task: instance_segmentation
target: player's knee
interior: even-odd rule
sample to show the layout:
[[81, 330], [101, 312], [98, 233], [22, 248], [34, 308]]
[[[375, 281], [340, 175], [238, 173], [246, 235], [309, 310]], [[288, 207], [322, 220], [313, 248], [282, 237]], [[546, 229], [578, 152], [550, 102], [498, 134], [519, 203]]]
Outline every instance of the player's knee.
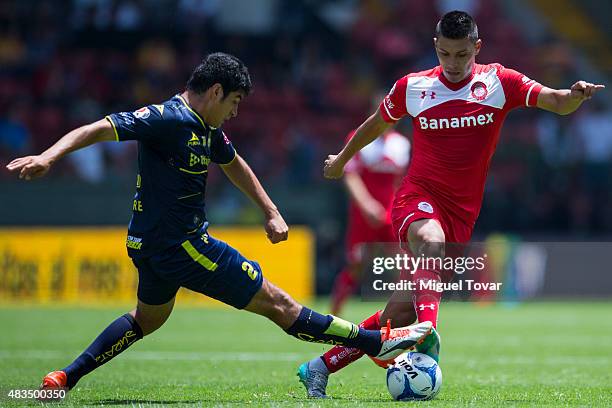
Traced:
[[168, 317], [153, 316], [145, 315], [136, 311], [135, 315], [135, 319], [142, 331], [144, 336], [150, 334], [160, 328], [164, 324]]
[[411, 248], [416, 255], [428, 257], [444, 257], [445, 239], [444, 232], [438, 223], [433, 220], [427, 220], [427, 222], [419, 227], [409, 231], [409, 240], [411, 244]]
[[152, 306], [139, 303], [136, 309], [131, 312], [142, 331], [144, 336], [145, 336], [159, 329], [168, 319], [172, 311], [173, 303], [171, 300], [171, 304], [156, 306]]
[[445, 246], [444, 242], [432, 242], [426, 241], [421, 244], [418, 254], [423, 256], [427, 258], [435, 258], [444, 257], [444, 246]]

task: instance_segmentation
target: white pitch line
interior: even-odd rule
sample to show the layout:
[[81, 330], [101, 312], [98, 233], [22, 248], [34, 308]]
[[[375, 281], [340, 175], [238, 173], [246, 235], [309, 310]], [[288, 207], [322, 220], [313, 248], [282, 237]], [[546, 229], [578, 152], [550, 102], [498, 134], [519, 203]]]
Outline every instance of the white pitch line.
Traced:
[[[148, 351], [130, 351], [122, 354], [121, 359], [156, 361], [245, 361], [249, 362], [254, 361], [279, 361], [296, 362], [306, 358], [310, 357], [312, 353], [299, 353], [285, 352], [281, 353], [263, 352], [196, 352]], [[0, 359], [61, 359], [73, 357], [77, 354], [64, 351], [52, 350], [38, 350], [0, 350]]]
[[[131, 350], [121, 355], [121, 359], [145, 361], [178, 361], [241, 362], [273, 361], [286, 362], [299, 362], [316, 356], [319, 351], [307, 352], [202, 352], [144, 351]], [[482, 365], [561, 365], [566, 364], [578, 366], [608, 365], [612, 367], [612, 358], [602, 356], [595, 358], [582, 357], [577, 358], [569, 352], [564, 355], [540, 358], [536, 356], [507, 357], [503, 356], [491, 358], [486, 357], [480, 358], [466, 358], [466, 354], [458, 355], [442, 355], [442, 363], [459, 364], [467, 366]], [[79, 353], [66, 351], [33, 349], [31, 350], [0, 350], [0, 360], [40, 360], [71, 359]]]
[[527, 355], [520, 357], [505, 357], [503, 356], [491, 358], [486, 357], [480, 358], [467, 358], [460, 356], [450, 356], [447, 358], [442, 355], [441, 366], [447, 361], [454, 364], [458, 363], [467, 366], [480, 366], [489, 364], [494, 365], [524, 365], [528, 366], [547, 365], [589, 366], [612, 366], [612, 358], [602, 357], [578, 356], [572, 355], [570, 350], [565, 354], [552, 357], [539, 357], [537, 356], [531, 357]]

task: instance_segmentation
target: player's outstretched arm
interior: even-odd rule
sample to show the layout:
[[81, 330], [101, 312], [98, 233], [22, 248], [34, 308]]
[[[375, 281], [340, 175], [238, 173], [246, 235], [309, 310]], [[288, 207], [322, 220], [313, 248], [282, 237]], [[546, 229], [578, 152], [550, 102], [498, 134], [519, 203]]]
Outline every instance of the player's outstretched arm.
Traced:
[[338, 155], [329, 155], [325, 162], [324, 175], [327, 178], [336, 179], [342, 177], [346, 163], [360, 150], [386, 131], [392, 124], [385, 122], [378, 109], [374, 114], [369, 117], [356, 131], [353, 137], [351, 138]]
[[232, 182], [237, 187], [263, 210], [266, 220], [265, 229], [268, 238], [273, 244], [287, 240], [288, 234], [288, 227], [277, 208], [268, 195], [254, 173], [242, 157], [236, 154], [236, 158], [229, 163], [224, 165], [220, 165], [226, 175]]
[[595, 84], [583, 81], [579, 81], [572, 85], [570, 89], [566, 89], [558, 90], [544, 87], [538, 96], [537, 107], [546, 110], [562, 115], [566, 115], [572, 113], [577, 110], [582, 103], [586, 100], [591, 99], [594, 94], [603, 89], [606, 89], [604, 85]]
[[71, 152], [95, 143], [103, 141], [115, 140], [115, 133], [113, 128], [109, 121], [104, 118], [98, 121], [78, 128], [68, 133], [40, 155], [29, 156], [13, 159], [6, 167], [9, 171], [14, 172], [19, 171], [19, 177], [28, 180], [43, 176], [48, 172], [53, 163], [65, 155]]

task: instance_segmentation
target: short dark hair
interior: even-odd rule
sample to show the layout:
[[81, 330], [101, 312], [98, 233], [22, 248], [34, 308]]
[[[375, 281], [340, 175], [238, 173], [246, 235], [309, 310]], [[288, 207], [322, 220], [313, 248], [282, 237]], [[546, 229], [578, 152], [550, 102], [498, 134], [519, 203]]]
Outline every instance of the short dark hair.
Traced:
[[207, 55], [199, 65], [193, 71], [190, 78], [187, 83], [186, 88], [199, 94], [203, 93], [217, 82], [221, 85], [224, 93], [224, 98], [234, 91], [242, 91], [247, 95], [251, 92], [252, 84], [250, 76], [247, 68], [241, 60], [234, 56], [224, 53], [218, 52]]
[[467, 38], [474, 42], [476, 42], [479, 38], [477, 25], [473, 18], [466, 12], [456, 10], [446, 13], [438, 23], [435, 32], [436, 37], [442, 36], [451, 39], [462, 39]]

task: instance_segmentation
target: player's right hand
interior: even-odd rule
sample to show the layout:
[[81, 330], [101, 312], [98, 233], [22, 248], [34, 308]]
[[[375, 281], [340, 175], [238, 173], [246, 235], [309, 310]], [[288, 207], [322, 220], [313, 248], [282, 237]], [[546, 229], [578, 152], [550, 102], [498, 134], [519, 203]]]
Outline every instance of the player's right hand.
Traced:
[[594, 94], [600, 90], [605, 89], [605, 85], [598, 84], [594, 84], [589, 82], [583, 81], [579, 81], [571, 86], [570, 90], [570, 94], [572, 98], [582, 100], [586, 100], [591, 99]]
[[328, 157], [325, 161], [324, 170], [324, 177], [331, 179], [337, 179], [342, 177], [344, 172], [344, 164], [338, 159], [338, 155], [328, 155]]
[[52, 163], [41, 155], [36, 156], [28, 156], [15, 159], [9, 163], [6, 167], [9, 171], [14, 172], [20, 170], [19, 178], [27, 180], [44, 176], [49, 170]]

